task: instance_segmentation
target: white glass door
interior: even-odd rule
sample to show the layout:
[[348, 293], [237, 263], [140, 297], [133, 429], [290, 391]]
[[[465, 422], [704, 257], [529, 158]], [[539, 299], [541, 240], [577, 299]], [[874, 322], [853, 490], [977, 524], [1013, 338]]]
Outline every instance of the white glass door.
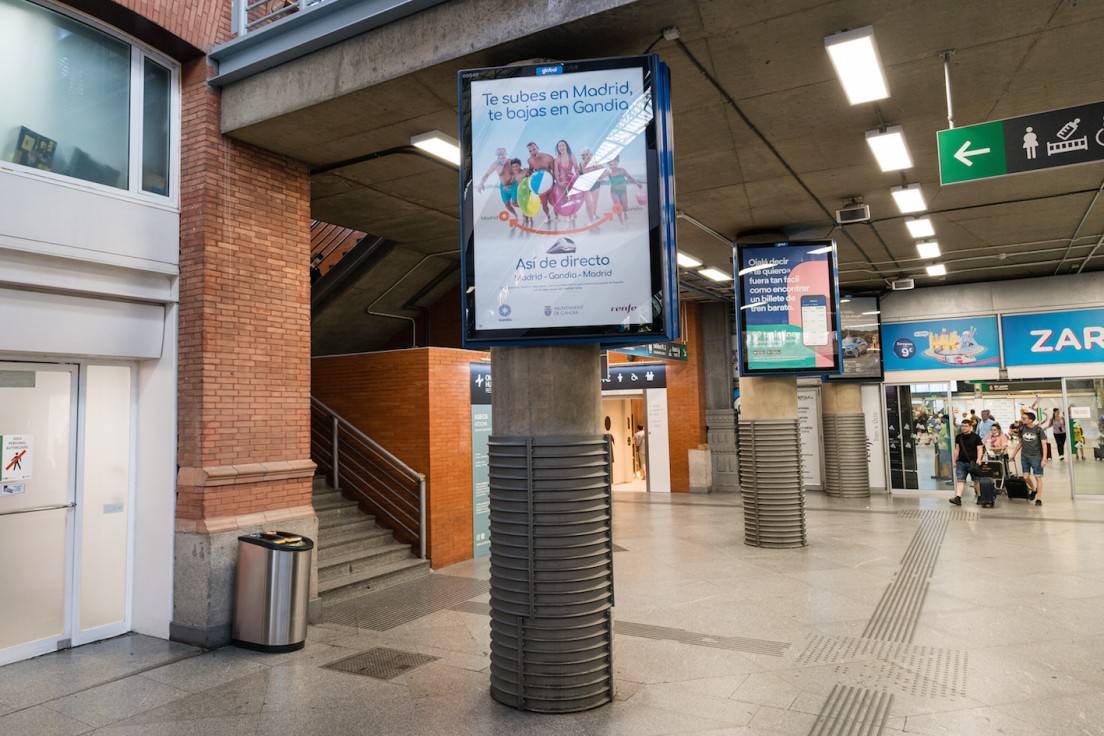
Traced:
[[0, 665], [63, 648], [115, 636], [130, 630], [131, 528], [134, 390], [131, 365], [71, 366], [0, 362], [0, 536], [9, 552], [0, 568]]
[[0, 575], [0, 665], [55, 650], [70, 635], [71, 595], [75, 493], [76, 406], [77, 368], [70, 366], [49, 366], [0, 362], [0, 535], [7, 551]]

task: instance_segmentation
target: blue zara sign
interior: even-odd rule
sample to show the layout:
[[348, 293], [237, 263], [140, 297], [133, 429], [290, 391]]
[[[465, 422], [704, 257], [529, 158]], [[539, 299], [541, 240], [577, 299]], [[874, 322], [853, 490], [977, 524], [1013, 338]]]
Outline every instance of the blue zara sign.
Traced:
[[1104, 362], [1104, 309], [1084, 310], [1001, 316], [1005, 366], [1048, 365]]

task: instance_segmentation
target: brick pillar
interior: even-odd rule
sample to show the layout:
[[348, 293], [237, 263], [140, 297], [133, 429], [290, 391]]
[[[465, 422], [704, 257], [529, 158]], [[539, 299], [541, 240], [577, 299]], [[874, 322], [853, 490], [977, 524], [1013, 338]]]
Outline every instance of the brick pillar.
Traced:
[[[311, 482], [314, 466], [309, 457], [310, 319], [309, 294], [309, 173], [303, 165], [223, 137], [219, 130], [219, 93], [206, 85], [207, 65], [202, 59], [183, 67], [182, 131], [179, 424], [174, 605], [171, 639], [213, 647], [229, 641], [238, 535], [270, 527], [316, 537], [317, 525], [311, 505]], [[311, 599], [317, 599], [315, 575], [312, 571]]]

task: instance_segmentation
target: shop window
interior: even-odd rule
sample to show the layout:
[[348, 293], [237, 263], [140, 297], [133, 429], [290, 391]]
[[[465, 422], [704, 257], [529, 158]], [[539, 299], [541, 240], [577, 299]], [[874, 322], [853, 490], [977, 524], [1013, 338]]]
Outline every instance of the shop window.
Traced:
[[170, 167], [173, 72], [124, 40], [69, 16], [25, 0], [0, 0], [0, 68], [7, 70], [0, 78], [0, 160], [121, 190], [142, 191], [165, 196], [170, 194]]

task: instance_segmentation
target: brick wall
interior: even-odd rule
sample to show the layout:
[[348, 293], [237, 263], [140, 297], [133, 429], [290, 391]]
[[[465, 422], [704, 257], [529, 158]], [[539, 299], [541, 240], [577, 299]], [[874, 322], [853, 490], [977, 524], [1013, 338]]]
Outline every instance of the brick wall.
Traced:
[[429, 528], [426, 547], [434, 569], [449, 565], [472, 557], [472, 495], [471, 428], [468, 365], [479, 360], [483, 353], [450, 349], [421, 348], [348, 356], [314, 358], [312, 362], [312, 394], [416, 471], [424, 473], [427, 479]]
[[[310, 505], [309, 428], [309, 264], [310, 184], [305, 166], [221, 136], [219, 93], [205, 83], [211, 72], [204, 58], [184, 64], [181, 70], [181, 199], [179, 363], [177, 519], [207, 520]], [[102, 19], [146, 29], [152, 24], [204, 51], [230, 38], [230, 0], [81, 0], [73, 3]], [[243, 467], [239, 479], [225, 471]]]

